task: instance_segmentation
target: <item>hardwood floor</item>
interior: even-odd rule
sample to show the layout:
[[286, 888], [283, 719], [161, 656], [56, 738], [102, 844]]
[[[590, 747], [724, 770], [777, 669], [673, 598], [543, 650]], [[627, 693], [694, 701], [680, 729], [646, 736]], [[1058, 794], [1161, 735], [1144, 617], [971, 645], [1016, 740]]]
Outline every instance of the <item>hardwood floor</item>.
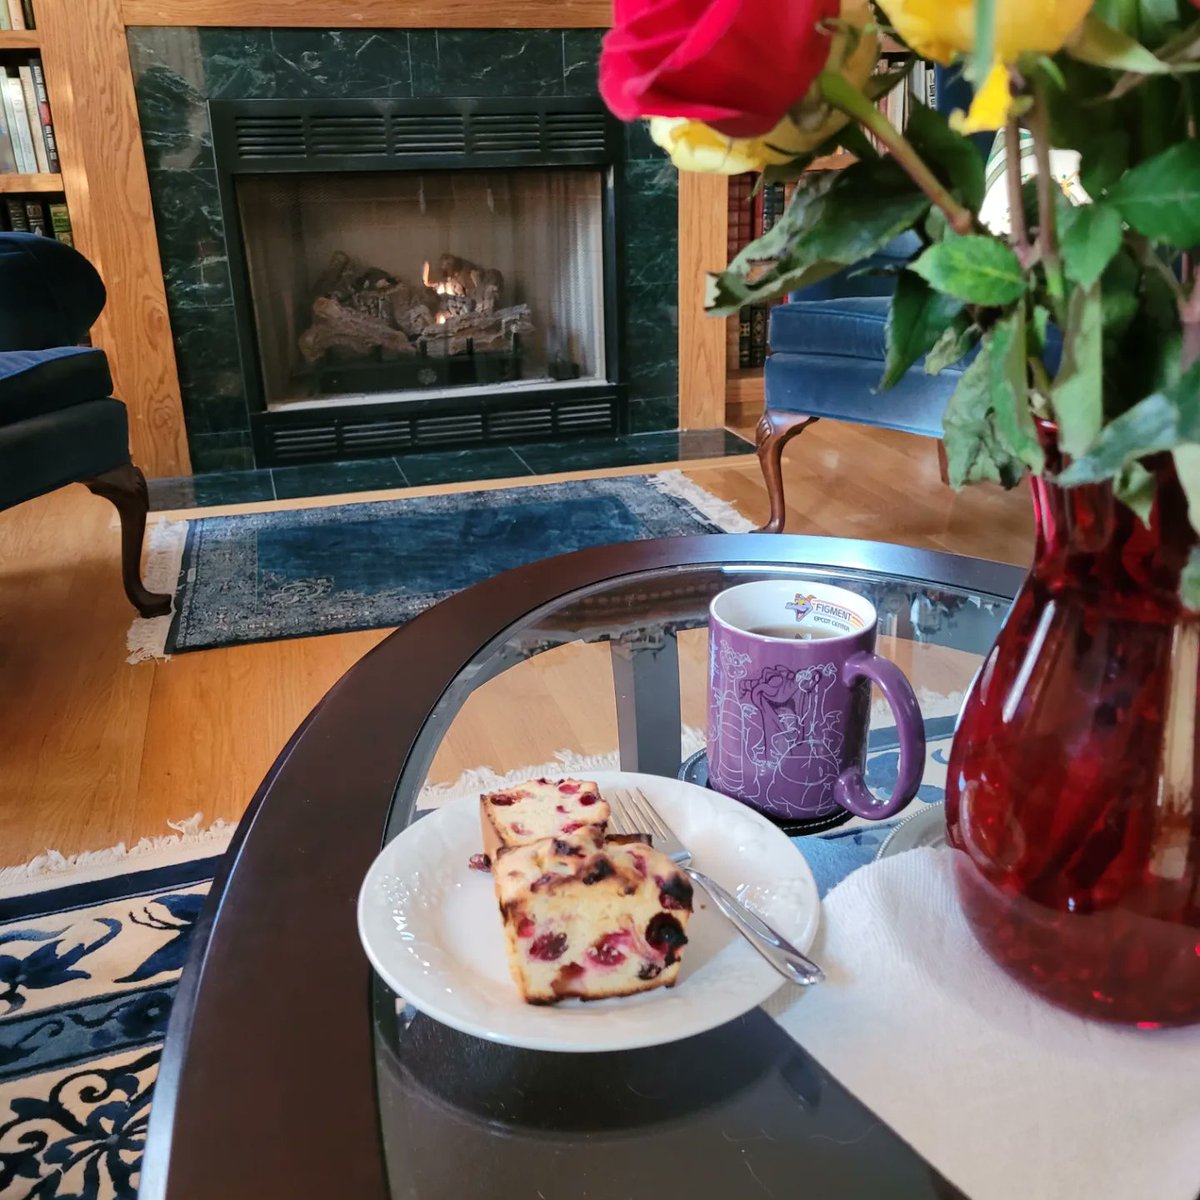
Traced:
[[[202, 812], [206, 821], [238, 818], [279, 749], [330, 685], [388, 631], [344, 634], [185, 654], [164, 662], [127, 665], [124, 639], [132, 614], [119, 585], [119, 535], [112, 507], [73, 486], [0, 514], [0, 864], [20, 863], [50, 848], [70, 854], [168, 831], [166, 823]], [[1032, 542], [1028, 495], [981, 487], [957, 496], [940, 482], [934, 443], [900, 434], [822, 422], [794, 442], [785, 457], [790, 532], [889, 541], [1020, 563], [1027, 560]], [[560, 747], [593, 754], [613, 747], [615, 739], [611, 704], [583, 704], [578, 681], [608, 669], [604, 648], [571, 646], [541, 656], [477, 694], [442, 746], [430, 778], [445, 781], [482, 762], [500, 769], [547, 759]], [[756, 460], [749, 458], [686, 465], [686, 474], [757, 522], [765, 519], [766, 503]], [[685, 719], [698, 723], [704, 652], [702, 641], [690, 636], [684, 645]], [[239, 511], [332, 503], [322, 500], [239, 506]], [[969, 678], [969, 663], [946, 667], [955, 678]]]

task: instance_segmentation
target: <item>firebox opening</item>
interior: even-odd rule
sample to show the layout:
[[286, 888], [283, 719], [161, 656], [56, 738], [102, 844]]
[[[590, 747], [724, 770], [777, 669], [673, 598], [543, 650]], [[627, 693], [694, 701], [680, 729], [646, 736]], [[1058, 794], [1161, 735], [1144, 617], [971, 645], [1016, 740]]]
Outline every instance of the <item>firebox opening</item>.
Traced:
[[544, 387], [606, 379], [603, 279], [603, 173], [595, 168], [468, 170], [247, 175], [235, 180], [265, 403], [272, 410], [365, 401]]

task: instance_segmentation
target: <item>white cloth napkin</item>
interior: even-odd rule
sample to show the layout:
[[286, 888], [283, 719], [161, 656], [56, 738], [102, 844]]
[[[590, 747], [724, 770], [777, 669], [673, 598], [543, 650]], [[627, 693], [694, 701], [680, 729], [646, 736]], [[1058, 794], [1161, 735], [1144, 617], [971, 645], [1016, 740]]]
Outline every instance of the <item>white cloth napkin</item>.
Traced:
[[973, 1200], [1195, 1200], [1200, 1189], [1200, 1027], [1160, 1032], [1115, 1028], [1071, 1016], [1027, 993], [992, 963], [977, 945], [960, 911], [951, 874], [951, 851], [922, 848], [857, 870], [827, 896], [815, 956], [828, 969], [829, 982], [805, 992], [788, 987], [767, 1006], [782, 1026], [851, 1091]]

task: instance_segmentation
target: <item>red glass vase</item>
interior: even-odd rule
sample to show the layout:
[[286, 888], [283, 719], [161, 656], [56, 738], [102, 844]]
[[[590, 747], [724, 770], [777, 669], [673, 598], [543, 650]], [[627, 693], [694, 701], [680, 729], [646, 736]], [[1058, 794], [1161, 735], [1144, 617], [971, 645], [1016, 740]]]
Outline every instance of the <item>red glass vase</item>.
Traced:
[[1034, 479], [1037, 543], [1033, 567], [965, 702], [948, 764], [947, 817], [958, 889], [968, 920], [982, 946], [1009, 974], [1053, 1003], [1093, 1018], [1147, 1026], [1200, 1022], [1200, 678], [1200, 616], [1185, 609], [1179, 600], [1179, 580], [1194, 541], [1185, 500], [1168, 457], [1153, 464], [1157, 496], [1148, 526], [1116, 500], [1108, 484], [1066, 489]]

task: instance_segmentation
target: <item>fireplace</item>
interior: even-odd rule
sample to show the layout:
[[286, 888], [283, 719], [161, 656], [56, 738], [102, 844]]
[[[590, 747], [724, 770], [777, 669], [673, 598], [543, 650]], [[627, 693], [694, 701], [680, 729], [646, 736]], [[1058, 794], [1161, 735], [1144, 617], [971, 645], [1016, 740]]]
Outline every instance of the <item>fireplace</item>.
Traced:
[[619, 179], [623, 149], [620, 130], [594, 99], [538, 100], [243, 100], [210, 102], [218, 180], [230, 259], [239, 352], [258, 462], [265, 464], [321, 461], [408, 451], [621, 431], [626, 427], [627, 391], [622, 375]]

